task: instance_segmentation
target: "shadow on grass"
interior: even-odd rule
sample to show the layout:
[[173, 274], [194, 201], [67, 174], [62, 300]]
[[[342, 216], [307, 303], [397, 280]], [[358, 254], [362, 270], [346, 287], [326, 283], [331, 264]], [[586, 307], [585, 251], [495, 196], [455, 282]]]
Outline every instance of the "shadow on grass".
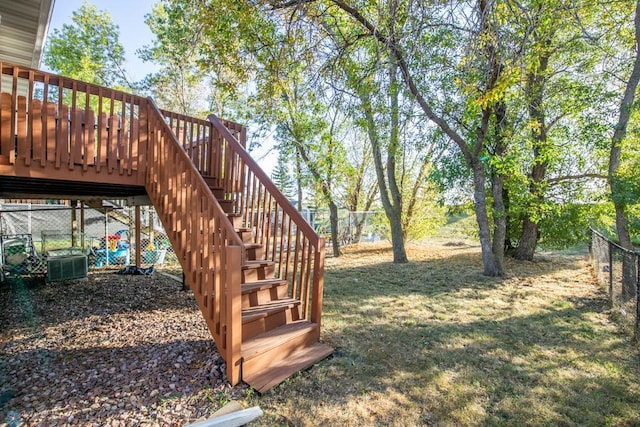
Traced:
[[349, 262], [334, 261], [335, 265], [326, 270], [326, 281], [332, 292], [345, 296], [366, 294], [369, 296], [394, 294], [399, 295], [418, 292], [429, 296], [435, 296], [442, 293], [453, 293], [468, 289], [479, 290], [496, 288], [515, 276], [519, 279], [534, 279], [563, 270], [582, 270], [582, 266], [572, 260], [551, 261], [547, 259], [534, 262], [524, 262], [511, 259], [506, 259], [506, 274], [504, 278], [483, 276], [482, 271], [482, 263], [478, 251], [467, 248], [447, 248], [440, 257], [423, 260], [418, 259], [405, 264], [396, 264], [386, 261], [379, 261], [375, 263], [358, 263], [358, 257], [380, 256], [380, 260], [391, 259], [391, 252], [377, 248], [369, 248], [363, 247], [351, 252]]
[[[363, 318], [359, 321], [351, 319], [347, 326], [326, 332], [324, 340], [337, 348], [334, 357], [307, 375], [296, 388], [302, 394], [307, 387], [315, 387], [316, 399], [339, 408], [349, 401], [371, 395], [374, 399], [399, 397], [376, 422], [386, 423], [406, 417], [407, 407], [420, 411], [418, 419], [407, 421], [407, 425], [436, 423], [466, 425], [585, 425], [634, 424], [640, 422], [636, 409], [640, 403], [640, 391], [633, 385], [638, 379], [638, 357], [634, 356], [624, 360], [615, 360], [630, 350], [627, 343], [593, 327], [591, 313], [605, 309], [604, 301], [574, 300], [575, 307], [555, 310], [530, 316], [462, 323], [450, 323], [418, 319], [416, 324], [404, 324], [397, 319]], [[288, 394], [291, 390], [281, 389], [281, 393]]]
[[[579, 288], [572, 295], [571, 286], [560, 284], [561, 294], [549, 295], [555, 283], [546, 276], [561, 272], [560, 280], [590, 279], [583, 263], [565, 259], [536, 263], [515, 263], [510, 266], [511, 276], [504, 279], [483, 277], [479, 271], [480, 261], [477, 253], [450, 254], [404, 265], [377, 262], [364, 256], [359, 266], [357, 256], [329, 268], [326, 275], [323, 340], [337, 349], [333, 357], [278, 388], [262, 402], [281, 411], [289, 400], [297, 403], [286, 421], [296, 425], [329, 425], [346, 422], [351, 425], [640, 425], [639, 359], [636, 348], [603, 319], [608, 306], [605, 296]], [[277, 424], [283, 420], [274, 415], [262, 425]], [[312, 422], [304, 416], [309, 413], [315, 414]], [[379, 254], [374, 250], [365, 256], [375, 256]], [[318, 405], [328, 409], [319, 414]]]

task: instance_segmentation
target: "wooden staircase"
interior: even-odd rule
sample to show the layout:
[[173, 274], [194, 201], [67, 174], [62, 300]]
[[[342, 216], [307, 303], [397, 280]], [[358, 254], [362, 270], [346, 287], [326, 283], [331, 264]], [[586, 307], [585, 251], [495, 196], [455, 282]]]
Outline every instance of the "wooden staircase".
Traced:
[[[226, 213], [236, 232], [244, 244], [245, 256], [242, 267], [241, 284], [242, 318], [242, 380], [261, 393], [267, 391], [295, 373], [307, 368], [333, 353], [333, 348], [319, 342], [320, 327], [319, 323], [314, 323], [304, 317], [302, 303], [299, 299], [290, 297], [288, 280], [275, 277], [275, 262], [267, 257], [263, 244], [254, 242], [255, 231], [251, 228], [243, 227], [243, 217], [232, 209], [232, 201], [224, 199], [224, 191], [221, 187], [209, 186]], [[205, 177], [205, 182], [211, 181], [210, 177]]]
[[286, 199], [244, 149], [246, 131], [242, 126], [210, 116], [207, 121], [159, 110], [151, 100], [31, 69], [0, 63], [1, 76], [0, 133], [0, 198], [19, 186], [21, 196], [50, 197], [51, 193], [89, 198], [130, 192], [134, 195], [146, 192], [156, 209], [219, 351], [226, 361], [228, 381], [233, 385], [243, 380], [262, 393], [296, 372], [331, 354], [332, 348], [319, 342], [321, 323], [324, 258], [324, 242]]

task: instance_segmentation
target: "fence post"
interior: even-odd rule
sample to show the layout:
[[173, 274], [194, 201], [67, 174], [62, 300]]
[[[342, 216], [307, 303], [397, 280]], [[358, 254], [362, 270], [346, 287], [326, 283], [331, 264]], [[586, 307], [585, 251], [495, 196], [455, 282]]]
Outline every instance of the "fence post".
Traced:
[[613, 245], [611, 241], [607, 241], [608, 245], [609, 269], [609, 296], [613, 307]]
[[634, 254], [635, 261], [637, 274], [636, 277], [636, 318], [634, 332], [634, 336], [636, 340], [640, 339], [640, 256]]
[[108, 208], [105, 207], [104, 224], [104, 235], [105, 249], [104, 247], [105, 253], [105, 265], [109, 267], [109, 243], [108, 234], [109, 236], [108, 229]]

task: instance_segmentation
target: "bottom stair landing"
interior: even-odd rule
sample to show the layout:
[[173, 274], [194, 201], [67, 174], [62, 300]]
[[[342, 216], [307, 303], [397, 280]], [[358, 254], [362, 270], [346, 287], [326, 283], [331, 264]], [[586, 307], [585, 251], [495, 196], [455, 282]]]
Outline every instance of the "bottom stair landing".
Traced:
[[327, 345], [317, 342], [319, 333], [318, 325], [305, 320], [300, 320], [276, 328], [257, 335], [242, 343], [242, 379], [259, 393], [264, 393], [299, 371], [303, 370], [332, 354], [333, 348]]

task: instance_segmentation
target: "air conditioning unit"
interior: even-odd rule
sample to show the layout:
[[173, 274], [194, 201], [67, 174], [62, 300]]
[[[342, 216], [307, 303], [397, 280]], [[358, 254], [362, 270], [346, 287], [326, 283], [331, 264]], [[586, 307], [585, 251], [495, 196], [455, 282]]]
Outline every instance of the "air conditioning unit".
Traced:
[[71, 255], [67, 256], [54, 257], [47, 259], [47, 281], [50, 282], [87, 278], [88, 267], [87, 256], [83, 255]]

